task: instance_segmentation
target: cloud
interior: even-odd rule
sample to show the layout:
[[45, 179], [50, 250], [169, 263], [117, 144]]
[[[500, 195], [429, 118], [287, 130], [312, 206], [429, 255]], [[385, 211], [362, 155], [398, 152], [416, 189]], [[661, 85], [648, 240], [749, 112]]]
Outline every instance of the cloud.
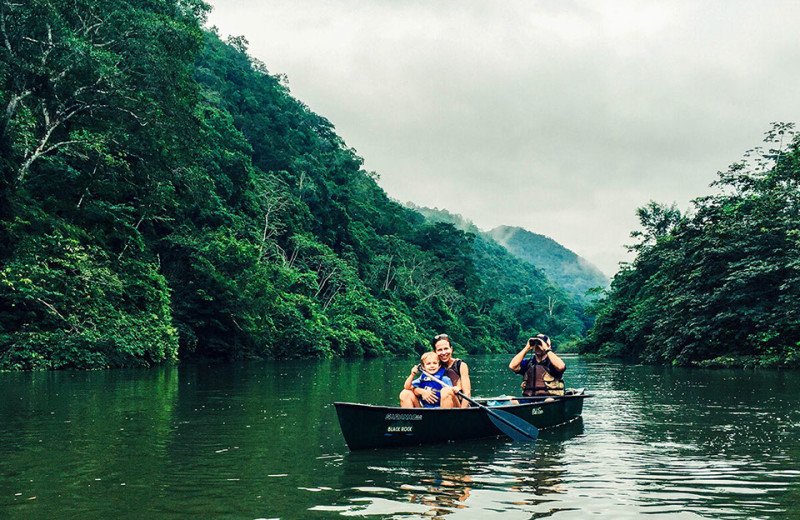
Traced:
[[332, 121], [338, 131], [365, 159], [365, 166], [380, 173], [382, 186], [393, 198], [461, 213], [485, 229], [503, 224], [520, 226], [551, 237], [590, 260], [610, 275], [625, 256], [623, 245], [636, 225], [635, 209], [653, 199], [687, 208], [691, 199], [709, 192], [708, 183], [746, 150], [758, 144], [771, 121], [800, 121], [798, 57], [800, 50], [793, 21], [800, 18], [800, 3], [787, 0], [762, 3], [746, 1], [704, 2], [505, 0], [501, 2], [466, 0], [425, 1], [327, 0], [323, 1], [215, 0], [210, 20], [223, 34], [244, 35], [250, 42], [250, 52], [275, 73], [287, 73], [292, 94]]

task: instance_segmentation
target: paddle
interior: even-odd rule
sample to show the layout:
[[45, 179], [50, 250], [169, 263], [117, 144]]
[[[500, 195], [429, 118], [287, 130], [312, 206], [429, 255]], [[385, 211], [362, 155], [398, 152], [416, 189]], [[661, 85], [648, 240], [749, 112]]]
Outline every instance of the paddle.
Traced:
[[[510, 413], [504, 411], [491, 409], [473, 400], [460, 391], [455, 392], [467, 401], [485, 411], [492, 422], [500, 431], [515, 441], [531, 442], [536, 440], [538, 436], [538, 429], [534, 426], [520, 418]], [[444, 386], [454, 387], [445, 383], [439, 379], [423, 371], [426, 376]]]

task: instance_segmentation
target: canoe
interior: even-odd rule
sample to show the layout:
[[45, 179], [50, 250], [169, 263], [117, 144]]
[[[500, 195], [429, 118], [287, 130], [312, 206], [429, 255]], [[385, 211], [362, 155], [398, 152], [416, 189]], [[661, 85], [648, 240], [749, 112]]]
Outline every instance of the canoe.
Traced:
[[[350, 450], [356, 450], [426, 444], [498, 436], [503, 434], [490, 420], [486, 411], [474, 406], [467, 408], [406, 408], [343, 402], [334, 402], [344, 439]], [[541, 429], [551, 428], [571, 421], [581, 416], [584, 398], [590, 397], [581, 389], [569, 395], [554, 397], [550, 401], [545, 397], [526, 398], [518, 397], [520, 404], [499, 405], [491, 408], [510, 413]], [[474, 400], [483, 403], [492, 402], [491, 398]]]

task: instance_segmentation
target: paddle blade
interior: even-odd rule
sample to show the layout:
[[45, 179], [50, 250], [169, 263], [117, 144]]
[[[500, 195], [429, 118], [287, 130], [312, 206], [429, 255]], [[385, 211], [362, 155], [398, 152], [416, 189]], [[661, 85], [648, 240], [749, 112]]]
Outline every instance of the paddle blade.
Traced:
[[490, 420], [501, 432], [515, 441], [526, 442], [531, 442], [536, 440], [539, 434], [538, 429], [534, 426], [514, 415], [501, 410], [494, 410], [486, 409]]

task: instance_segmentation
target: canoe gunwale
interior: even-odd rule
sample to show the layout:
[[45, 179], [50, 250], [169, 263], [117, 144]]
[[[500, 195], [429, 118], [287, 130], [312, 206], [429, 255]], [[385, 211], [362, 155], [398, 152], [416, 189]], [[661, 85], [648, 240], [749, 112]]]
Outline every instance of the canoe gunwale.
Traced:
[[[522, 408], [532, 406], [539, 406], [550, 405], [568, 400], [592, 398], [592, 394], [580, 394], [559, 396], [541, 396], [527, 397], [515, 396], [511, 398], [520, 401], [524, 401], [517, 404], [512, 403], [500, 405], [488, 406], [490, 408]], [[472, 405], [464, 408], [405, 408], [398, 406], [382, 405], [337, 401], [333, 405], [344, 405], [361, 407], [374, 409], [407, 410], [442, 412], [473, 410], [480, 410], [480, 408]], [[494, 398], [473, 398], [473, 400], [485, 405], [486, 402], [494, 400]], [[552, 402], [547, 400], [552, 398]]]

